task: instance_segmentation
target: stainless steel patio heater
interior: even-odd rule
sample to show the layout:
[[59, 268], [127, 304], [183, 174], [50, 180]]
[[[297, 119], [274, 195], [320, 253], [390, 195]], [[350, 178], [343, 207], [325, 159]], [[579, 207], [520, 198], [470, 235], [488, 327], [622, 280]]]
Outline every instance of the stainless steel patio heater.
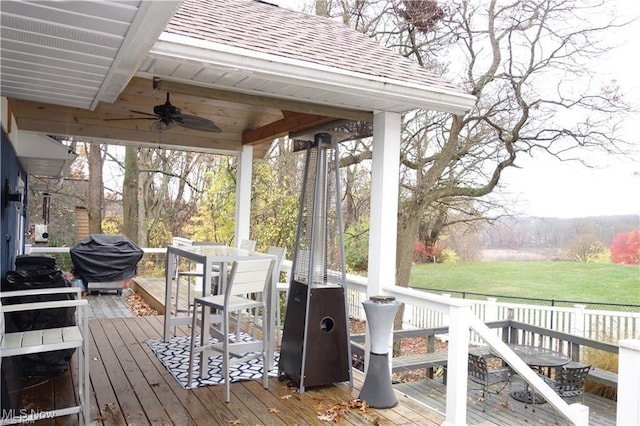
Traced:
[[339, 179], [337, 142], [332, 143], [330, 133], [315, 134], [312, 141], [296, 141], [297, 149], [306, 151], [304, 178], [299, 211], [296, 240], [294, 248], [292, 270], [279, 362], [279, 375], [281, 379], [289, 379], [296, 383], [301, 394], [307, 386], [316, 386], [348, 381], [352, 384], [350, 347], [345, 283], [346, 278]]

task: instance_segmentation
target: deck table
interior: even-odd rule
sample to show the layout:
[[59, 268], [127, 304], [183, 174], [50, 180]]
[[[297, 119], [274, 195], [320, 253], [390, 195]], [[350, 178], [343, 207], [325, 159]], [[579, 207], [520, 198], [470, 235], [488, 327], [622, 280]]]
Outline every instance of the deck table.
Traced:
[[[558, 368], [570, 363], [570, 358], [563, 353], [540, 347], [534, 346], [515, 344], [507, 344], [508, 347], [526, 363], [529, 367], [536, 368]], [[542, 397], [534, 392], [529, 388], [528, 383], [525, 383], [525, 389], [512, 391], [510, 395], [515, 399], [526, 404], [542, 404], [546, 402]]]
[[[277, 262], [277, 256], [269, 254], [220, 245], [195, 245], [193, 246], [167, 246], [165, 276], [165, 304], [163, 341], [168, 342], [171, 337], [171, 327], [179, 325], [190, 325], [192, 319], [191, 314], [186, 316], [172, 316], [170, 307], [171, 305], [174, 275], [180, 256], [194, 263], [199, 263], [203, 265], [202, 292], [203, 297], [210, 295], [212, 286], [205, 284], [211, 282], [213, 264], [220, 264], [220, 278], [219, 293], [222, 294], [226, 285], [228, 264], [236, 261], [251, 260], [270, 258]], [[268, 323], [262, 330], [268, 340], [268, 350], [269, 368], [273, 368], [273, 354], [275, 349], [274, 334], [276, 304], [278, 300], [274, 283], [278, 283], [278, 272], [274, 267], [267, 302], [267, 311]], [[205, 312], [205, 323], [210, 322], [209, 313]]]

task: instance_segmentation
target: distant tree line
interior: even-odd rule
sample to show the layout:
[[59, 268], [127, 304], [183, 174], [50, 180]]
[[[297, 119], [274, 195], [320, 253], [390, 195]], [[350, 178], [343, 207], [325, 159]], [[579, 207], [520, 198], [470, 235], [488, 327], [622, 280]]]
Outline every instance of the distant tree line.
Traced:
[[529, 249], [562, 248], [566, 247], [583, 235], [591, 235], [604, 246], [609, 247], [617, 234], [630, 232], [640, 227], [640, 220], [638, 215], [615, 215], [611, 216], [602, 216], [575, 218], [502, 217], [494, 223], [484, 225], [481, 232], [483, 249]]

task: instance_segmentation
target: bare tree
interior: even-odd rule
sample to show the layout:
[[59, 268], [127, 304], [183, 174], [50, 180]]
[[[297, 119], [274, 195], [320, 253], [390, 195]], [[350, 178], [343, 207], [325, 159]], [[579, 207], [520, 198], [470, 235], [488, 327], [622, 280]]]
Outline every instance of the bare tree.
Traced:
[[160, 246], [169, 244], [171, 236], [184, 236], [183, 227], [197, 211], [203, 189], [207, 182], [206, 175], [211, 168], [213, 157], [199, 153], [157, 149], [126, 147], [124, 161], [117, 155], [110, 156], [110, 160], [116, 164], [124, 173], [122, 192], [115, 194], [115, 200], [121, 197], [123, 206], [123, 233], [141, 245]]
[[590, 75], [589, 60], [603, 53], [607, 47], [600, 43], [601, 36], [618, 25], [613, 18], [608, 19], [606, 4], [569, 0], [471, 1], [453, 0], [440, 6], [432, 0], [352, 2], [341, 12], [350, 16], [348, 21], [438, 75], [455, 82], [478, 98], [475, 107], [462, 117], [426, 111], [405, 114], [401, 159], [402, 169], [398, 234], [397, 283], [403, 286], [408, 284], [415, 242], [422, 222], [426, 216], [438, 217], [428, 212], [460, 199], [480, 199], [496, 189], [506, 168], [516, 167], [519, 156], [543, 152], [563, 160], [582, 160], [581, 153], [597, 151], [612, 153], [620, 152], [622, 147], [615, 133], [628, 108], [614, 84], [598, 84]]
[[155, 149], [146, 151], [139, 159], [140, 164], [141, 182], [140, 189], [144, 215], [140, 222], [144, 229], [144, 241], [155, 244], [163, 244], [171, 236], [181, 235], [183, 227], [197, 210], [201, 193], [205, 184], [205, 174], [211, 167], [212, 161], [210, 157], [199, 153]]
[[89, 218], [89, 233], [102, 234], [102, 217], [103, 195], [103, 159], [101, 145], [97, 143], [93, 143], [88, 150], [88, 160], [89, 182], [86, 200], [87, 200], [87, 207]]
[[140, 210], [138, 189], [139, 185], [138, 148], [131, 146], [126, 146], [125, 151], [124, 174], [122, 195], [123, 209], [123, 234], [136, 244], [140, 244], [139, 233]]

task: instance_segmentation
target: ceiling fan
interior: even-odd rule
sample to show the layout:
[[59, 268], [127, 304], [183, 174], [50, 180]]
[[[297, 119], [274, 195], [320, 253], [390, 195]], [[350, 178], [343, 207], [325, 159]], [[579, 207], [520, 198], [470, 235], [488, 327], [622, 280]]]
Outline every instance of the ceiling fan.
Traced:
[[167, 130], [177, 125], [186, 128], [200, 131], [211, 132], [222, 132], [221, 128], [216, 125], [213, 121], [203, 118], [187, 114], [183, 114], [180, 108], [173, 106], [170, 102], [170, 95], [167, 91], [166, 98], [166, 103], [154, 106], [153, 110], [153, 114], [141, 111], [129, 110], [130, 112], [150, 116], [148, 117], [140, 117], [118, 118], [105, 119], [105, 121], [136, 120], [157, 120], [151, 126], [152, 131], [162, 131]]

